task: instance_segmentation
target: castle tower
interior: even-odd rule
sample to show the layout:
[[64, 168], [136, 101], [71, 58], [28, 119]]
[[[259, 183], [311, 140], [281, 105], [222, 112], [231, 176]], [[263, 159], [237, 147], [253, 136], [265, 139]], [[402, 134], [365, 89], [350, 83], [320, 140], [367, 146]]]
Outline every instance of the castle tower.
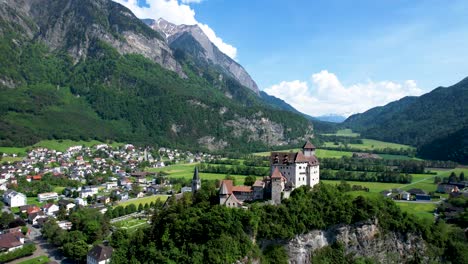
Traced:
[[277, 167], [276, 166], [271, 176], [271, 197], [274, 204], [280, 204], [281, 202], [281, 195], [284, 188], [285, 177], [283, 176]]
[[201, 186], [201, 180], [199, 176], [198, 168], [196, 167], [195, 166], [194, 174], [192, 180], [192, 192], [194, 193], [200, 190]]
[[302, 149], [303, 149], [304, 156], [306, 157], [310, 157], [315, 155], [315, 151], [316, 147], [309, 141], [307, 141], [304, 145]]
[[228, 187], [226, 186], [226, 182], [224, 181], [222, 181], [219, 192], [219, 196], [220, 202], [221, 205], [225, 204], [226, 201], [229, 195]]

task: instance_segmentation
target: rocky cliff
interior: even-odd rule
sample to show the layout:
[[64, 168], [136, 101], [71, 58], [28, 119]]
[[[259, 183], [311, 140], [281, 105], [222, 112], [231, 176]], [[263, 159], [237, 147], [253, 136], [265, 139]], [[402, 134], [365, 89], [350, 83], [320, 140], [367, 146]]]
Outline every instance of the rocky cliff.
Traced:
[[[221, 52], [209, 39], [202, 29], [197, 25], [176, 25], [163, 19], [156, 20], [148, 19], [144, 19], [143, 21], [166, 38], [169, 44], [173, 50], [178, 49], [182, 49], [196, 57], [204, 60], [222, 68], [226, 73], [235, 79], [240, 83], [254, 92], [260, 96], [260, 92], [256, 83], [242, 66], [228, 56]], [[194, 45], [187, 45], [188, 36], [197, 43], [200, 49], [194, 49]]]
[[[341, 225], [335, 226], [327, 230], [316, 230], [297, 236], [290, 240], [263, 241], [260, 243], [262, 248], [266, 247], [273, 244], [284, 246], [289, 257], [289, 263], [294, 264], [307, 264], [311, 263], [311, 257], [315, 251], [329, 245], [337, 242], [344, 245], [347, 254], [352, 254], [357, 257], [365, 257], [373, 259], [379, 263], [406, 263], [411, 261], [416, 255], [423, 256], [427, 248], [425, 243], [421, 237], [409, 234], [401, 234], [393, 232], [382, 232], [380, 229], [376, 220], [358, 223], [353, 225]], [[430, 259], [424, 259], [422, 261], [427, 263]]]

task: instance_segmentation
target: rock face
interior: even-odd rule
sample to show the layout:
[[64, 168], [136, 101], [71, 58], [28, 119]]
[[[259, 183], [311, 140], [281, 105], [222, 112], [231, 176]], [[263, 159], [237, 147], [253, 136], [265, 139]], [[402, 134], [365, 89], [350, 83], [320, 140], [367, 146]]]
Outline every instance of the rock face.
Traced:
[[[240, 83], [254, 92], [259, 96], [260, 92], [256, 83], [242, 66], [220, 51], [209, 39], [203, 31], [198, 25], [175, 25], [163, 19], [156, 20], [146, 19], [143, 21], [166, 38], [171, 48], [175, 49], [180, 48], [187, 52], [188, 52], [195, 56], [222, 68], [224, 72], [230, 75]], [[187, 45], [188, 39], [195, 40], [199, 49], [194, 49], [194, 45]]]
[[[403, 235], [393, 232], [382, 233], [376, 221], [368, 221], [352, 225], [336, 226], [326, 230], [315, 230], [305, 234], [297, 236], [289, 241], [263, 241], [261, 244], [262, 248], [272, 244], [279, 244], [284, 246], [289, 257], [289, 263], [294, 264], [306, 264], [311, 263], [311, 257], [314, 251], [337, 242], [344, 244], [347, 254], [353, 254], [357, 257], [369, 257], [381, 263], [405, 263], [411, 261], [416, 252], [423, 256], [427, 249], [423, 240], [419, 237], [411, 234]], [[424, 262], [430, 262], [427, 258]]]
[[140, 54], [152, 60], [165, 68], [178, 73], [182, 77], [186, 77], [180, 65], [173, 56], [172, 51], [163, 37], [149, 28], [128, 9], [114, 2], [106, 0], [64, 0], [60, 1], [42, 0], [17, 1], [9, 0], [3, 0], [0, 4], [0, 8], [7, 11], [12, 10], [12, 12], [0, 12], [9, 22], [20, 25], [28, 37], [42, 40], [48, 46], [54, 50], [65, 50], [74, 58], [75, 62], [86, 58], [96, 41], [101, 41], [113, 47], [121, 54], [135, 53]]

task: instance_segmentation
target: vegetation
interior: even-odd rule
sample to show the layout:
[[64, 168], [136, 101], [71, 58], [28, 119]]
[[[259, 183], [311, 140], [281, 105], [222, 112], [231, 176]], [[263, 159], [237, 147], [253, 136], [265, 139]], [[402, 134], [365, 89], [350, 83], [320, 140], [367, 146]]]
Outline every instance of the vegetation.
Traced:
[[[426, 254], [434, 259], [440, 258], [457, 264], [464, 259], [463, 246], [467, 243], [461, 229], [448, 226], [441, 222], [435, 224], [421, 220], [410, 214], [401, 211], [395, 203], [386, 199], [374, 199], [358, 196], [354, 198], [332, 186], [320, 184], [312, 190], [306, 187], [297, 188], [288, 199], [278, 206], [267, 205], [261, 206], [254, 205], [248, 210], [232, 209], [217, 205], [210, 197], [216, 196], [216, 189], [204, 186], [202, 191], [192, 199], [189, 194], [177, 201], [172, 202], [167, 208], [156, 207], [151, 226], [145, 229], [139, 229], [131, 234], [121, 229], [113, 233], [110, 242], [114, 248], [113, 263], [144, 262], [149, 259], [156, 262], [197, 263], [230, 263], [246, 257], [253, 259], [260, 258], [267, 263], [282, 263], [287, 259], [283, 248], [275, 246], [268, 247], [263, 253], [254, 242], [250, 238], [255, 237], [258, 243], [265, 239], [287, 239], [314, 229], [325, 229], [335, 224], [350, 224], [367, 219], [378, 218], [381, 230], [407, 234], [411, 233], [421, 235], [428, 243], [430, 249]], [[333, 245], [330, 250], [326, 248], [317, 252], [312, 256], [316, 260], [341, 260], [337, 263], [363, 263], [371, 260], [357, 259], [344, 255], [341, 245]], [[450, 250], [456, 250], [450, 254], [444, 254]]]
[[46, 256], [41, 256], [34, 258], [20, 262], [19, 264], [44, 264], [49, 263], [50, 259]]
[[0, 263], [4, 263], [23, 257], [32, 255], [35, 252], [36, 248], [35, 244], [26, 244], [20, 249], [18, 249], [8, 253], [2, 254], [0, 254]]
[[362, 114], [353, 115], [342, 124], [360, 133], [362, 137], [410, 145], [418, 147], [418, 155], [425, 158], [451, 160], [464, 163], [468, 163], [468, 148], [467, 135], [468, 118], [466, 114], [468, 110], [468, 105], [464, 102], [468, 101], [468, 78], [448, 88], [440, 87], [425, 95], [418, 97], [407, 97], [384, 106], [371, 109]]

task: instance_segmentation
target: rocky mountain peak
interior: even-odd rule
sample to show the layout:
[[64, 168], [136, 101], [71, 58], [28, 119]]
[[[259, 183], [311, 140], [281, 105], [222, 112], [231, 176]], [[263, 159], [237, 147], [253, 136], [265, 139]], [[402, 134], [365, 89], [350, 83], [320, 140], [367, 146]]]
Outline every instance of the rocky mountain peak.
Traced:
[[[196, 57], [204, 60], [222, 68], [227, 74], [231, 76], [244, 86], [250, 89], [260, 97], [260, 92], [256, 83], [255, 82], [243, 67], [234, 60], [222, 52], [211, 41], [201, 28], [197, 25], [176, 25], [162, 18], [157, 20], [145, 19], [143, 21], [154, 30], [160, 33], [165, 37], [172, 49], [184, 47], [186, 52], [187, 51]], [[184, 45], [187, 40], [188, 42], [187, 34], [192, 39], [196, 41], [201, 48], [201, 50], [194, 51], [192, 45]], [[190, 46], [190, 52], [187, 47], [187, 46]]]

